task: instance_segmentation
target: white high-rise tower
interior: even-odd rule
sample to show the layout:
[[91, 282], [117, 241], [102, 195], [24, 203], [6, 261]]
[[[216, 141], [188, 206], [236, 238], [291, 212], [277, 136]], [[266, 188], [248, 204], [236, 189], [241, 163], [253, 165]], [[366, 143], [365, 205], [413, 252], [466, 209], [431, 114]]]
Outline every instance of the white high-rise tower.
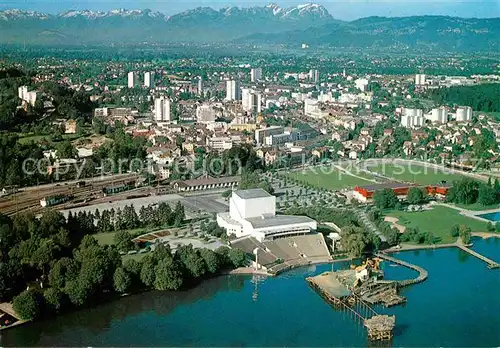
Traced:
[[169, 98], [167, 97], [161, 96], [160, 98], [156, 98], [154, 103], [155, 107], [154, 111], [155, 117], [156, 122], [169, 122], [172, 120], [171, 115], [171, 103]]
[[235, 100], [240, 100], [240, 86], [239, 81], [235, 80], [230, 80], [226, 82], [226, 100], [232, 101]]
[[262, 68], [252, 68], [250, 73], [251, 81], [252, 82], [257, 82], [257, 81], [261, 80], [262, 76]]
[[128, 88], [134, 88], [137, 82], [136, 72], [129, 72], [128, 75]]
[[152, 88], [154, 84], [154, 73], [152, 72], [145, 72], [144, 75], [144, 86], [148, 88]]

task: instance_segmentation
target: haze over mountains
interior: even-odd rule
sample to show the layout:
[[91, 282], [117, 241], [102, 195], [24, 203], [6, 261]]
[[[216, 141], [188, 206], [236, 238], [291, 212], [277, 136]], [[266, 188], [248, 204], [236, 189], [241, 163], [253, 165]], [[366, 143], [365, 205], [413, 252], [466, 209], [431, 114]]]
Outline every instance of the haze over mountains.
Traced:
[[484, 19], [469, 19], [441, 16], [422, 16], [393, 18], [370, 17], [348, 22], [336, 20], [323, 6], [316, 4], [307, 4], [283, 9], [274, 3], [266, 6], [245, 8], [230, 7], [217, 10], [207, 7], [201, 7], [170, 16], [148, 10], [115, 10], [107, 12], [93, 11], [67, 11], [54, 15], [31, 11], [13, 10], [0, 11], [0, 44], [53, 45], [80, 45], [198, 43], [277, 44], [296, 46], [306, 43], [312, 47], [319, 46], [408, 50], [467, 51], [498, 51], [500, 47], [500, 18]]

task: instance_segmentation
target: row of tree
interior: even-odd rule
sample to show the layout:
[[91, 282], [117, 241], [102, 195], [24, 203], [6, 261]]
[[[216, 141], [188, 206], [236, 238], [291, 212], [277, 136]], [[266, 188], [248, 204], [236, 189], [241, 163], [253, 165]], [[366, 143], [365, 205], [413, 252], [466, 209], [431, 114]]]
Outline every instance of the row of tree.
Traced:
[[479, 182], [469, 178], [464, 178], [453, 182], [453, 186], [450, 189], [446, 197], [446, 201], [461, 204], [471, 204], [478, 203], [484, 206], [488, 206], [500, 203], [500, 182], [496, 178], [492, 184], [491, 177], [487, 183]]

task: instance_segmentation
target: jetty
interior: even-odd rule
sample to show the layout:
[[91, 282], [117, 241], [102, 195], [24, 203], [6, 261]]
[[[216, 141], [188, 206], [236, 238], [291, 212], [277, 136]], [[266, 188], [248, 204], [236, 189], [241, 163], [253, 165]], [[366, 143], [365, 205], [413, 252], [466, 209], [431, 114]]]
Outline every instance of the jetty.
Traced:
[[374, 255], [380, 258], [391, 262], [414, 270], [419, 273], [418, 277], [411, 279], [400, 281], [378, 281], [381, 282], [387, 282], [396, 283], [399, 287], [403, 287], [419, 283], [425, 281], [428, 277], [428, 272], [424, 268], [390, 256], [386, 254], [382, 253], [375, 253]]
[[457, 247], [467, 253], [485, 262], [487, 265], [489, 269], [495, 269], [500, 268], [500, 263], [496, 262], [477, 252], [471, 249], [460, 243], [457, 243], [456, 246]]
[[348, 313], [359, 323], [367, 329], [368, 338], [372, 341], [378, 341], [391, 340], [393, 336], [393, 329], [395, 325], [396, 316], [380, 315], [367, 303], [360, 297], [353, 292], [349, 286], [342, 279], [349, 278], [353, 275], [353, 271], [340, 271], [336, 272], [326, 272], [317, 276], [305, 278], [312, 288], [332, 306], [336, 309], [342, 310]]

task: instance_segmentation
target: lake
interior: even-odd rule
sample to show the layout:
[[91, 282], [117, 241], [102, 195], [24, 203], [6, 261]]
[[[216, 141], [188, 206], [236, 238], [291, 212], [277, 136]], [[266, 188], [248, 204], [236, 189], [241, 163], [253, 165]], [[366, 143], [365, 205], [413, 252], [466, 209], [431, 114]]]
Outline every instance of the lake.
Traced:
[[[114, 302], [6, 331], [0, 335], [0, 345], [5, 346], [316, 346], [364, 346], [368, 344], [365, 329], [345, 313], [336, 311], [309, 287], [304, 278], [331, 269], [330, 264], [297, 269], [274, 278], [266, 278], [247, 276], [226, 276], [208, 280], [192, 290], [180, 292], [152, 292], [126, 297]], [[500, 346], [500, 298], [497, 293], [500, 288], [500, 270], [488, 270], [486, 264], [456, 248], [396, 253], [393, 256], [426, 268], [430, 277], [423, 283], [411, 286], [402, 292], [409, 302], [403, 307], [384, 308], [374, 307], [378, 312], [397, 315], [393, 341], [383, 345], [406, 346], [468, 346], [483, 347]], [[482, 240], [474, 238], [474, 248], [500, 261], [500, 240]], [[414, 272], [402, 267], [383, 263], [387, 279], [404, 279], [415, 276]], [[335, 268], [349, 267], [345, 264], [335, 264]]]
[[494, 222], [500, 221], [500, 210], [499, 212], [486, 213], [486, 214], [479, 215], [477, 216], [491, 221]]

